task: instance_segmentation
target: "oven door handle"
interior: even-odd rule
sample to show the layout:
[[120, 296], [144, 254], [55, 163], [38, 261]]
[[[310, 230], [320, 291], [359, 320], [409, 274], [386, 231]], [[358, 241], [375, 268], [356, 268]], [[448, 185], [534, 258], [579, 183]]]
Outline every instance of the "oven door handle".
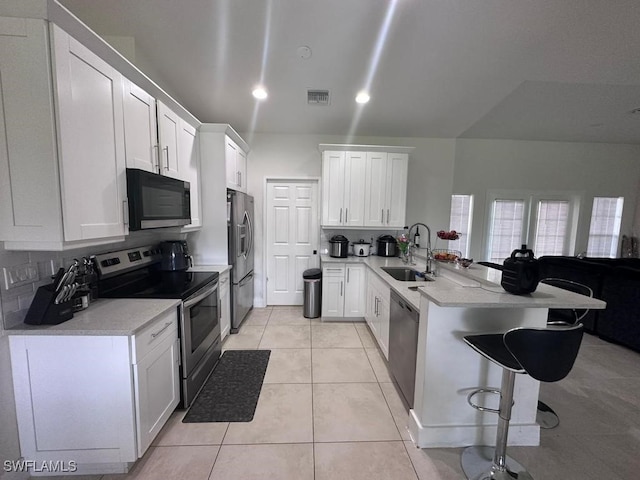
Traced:
[[205, 286], [206, 290], [196, 293], [194, 297], [187, 299], [184, 304], [184, 308], [189, 308], [207, 297], [217, 291], [218, 287], [218, 281], [216, 281], [212, 287], [206, 287]]

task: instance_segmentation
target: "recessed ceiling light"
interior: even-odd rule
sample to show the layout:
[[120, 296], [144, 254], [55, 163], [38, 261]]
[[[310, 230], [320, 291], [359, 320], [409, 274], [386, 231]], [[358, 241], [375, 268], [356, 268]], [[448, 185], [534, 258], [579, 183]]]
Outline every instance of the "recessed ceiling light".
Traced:
[[360, 91], [357, 95], [355, 99], [356, 102], [360, 104], [365, 104], [369, 102], [370, 98], [369, 94], [364, 91]]
[[256, 87], [252, 92], [252, 94], [256, 99], [261, 100], [266, 99], [268, 95], [266, 89], [263, 87]]

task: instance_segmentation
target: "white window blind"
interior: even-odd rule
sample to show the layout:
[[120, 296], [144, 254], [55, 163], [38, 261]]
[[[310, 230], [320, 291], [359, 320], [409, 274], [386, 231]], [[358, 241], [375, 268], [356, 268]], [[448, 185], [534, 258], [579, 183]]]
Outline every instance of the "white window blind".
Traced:
[[493, 203], [490, 230], [490, 238], [489, 261], [499, 263], [511, 255], [512, 250], [520, 247], [522, 242], [525, 217], [525, 200], [501, 199], [496, 199]]
[[469, 240], [471, 232], [471, 223], [473, 204], [473, 197], [470, 195], [452, 195], [450, 221], [450, 230], [454, 230], [461, 235], [457, 241], [450, 241], [449, 245], [451, 249], [459, 250], [464, 258], [468, 258], [469, 254]]
[[621, 221], [624, 200], [623, 197], [594, 197], [589, 233], [587, 252], [587, 256], [598, 257], [616, 257]]
[[562, 200], [539, 200], [537, 208], [535, 235], [535, 253], [537, 257], [545, 255], [564, 255], [567, 237], [570, 208], [570, 201]]

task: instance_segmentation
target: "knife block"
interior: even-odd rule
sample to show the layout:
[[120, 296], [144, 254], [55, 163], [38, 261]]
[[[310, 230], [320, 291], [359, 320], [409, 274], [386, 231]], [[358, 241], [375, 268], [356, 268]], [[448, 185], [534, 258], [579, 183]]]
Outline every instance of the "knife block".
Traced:
[[58, 304], [55, 303], [56, 294], [54, 285], [50, 284], [38, 288], [23, 323], [34, 325], [56, 325], [73, 318], [73, 302], [69, 301]]

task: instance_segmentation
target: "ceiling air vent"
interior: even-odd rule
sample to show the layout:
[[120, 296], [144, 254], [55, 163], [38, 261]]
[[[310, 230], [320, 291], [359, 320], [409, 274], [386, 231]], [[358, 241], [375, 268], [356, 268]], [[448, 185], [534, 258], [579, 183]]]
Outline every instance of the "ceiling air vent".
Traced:
[[330, 92], [327, 90], [307, 90], [307, 102], [309, 105], [328, 106], [330, 103]]

